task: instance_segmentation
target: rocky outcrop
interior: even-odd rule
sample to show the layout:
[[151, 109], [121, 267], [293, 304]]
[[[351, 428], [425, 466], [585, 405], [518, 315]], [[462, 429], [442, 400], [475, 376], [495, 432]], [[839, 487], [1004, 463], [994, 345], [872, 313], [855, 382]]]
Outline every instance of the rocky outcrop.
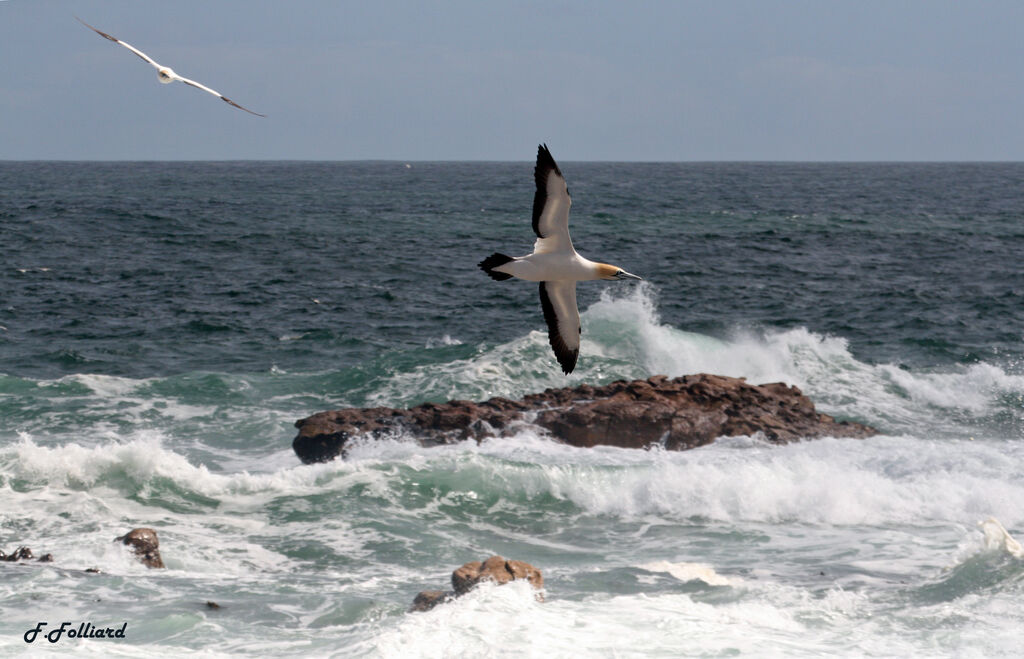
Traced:
[[[151, 568], [165, 568], [159, 549], [159, 542], [156, 531], [150, 528], [136, 528], [124, 535], [114, 539], [114, 542], [121, 542], [126, 545], [131, 546], [135, 555], [142, 563]], [[31, 549], [26, 546], [19, 546], [14, 552], [7, 554], [0, 549], [0, 561], [13, 562], [35, 559], [39, 562], [55, 562], [52, 554], [48, 553], [36, 558]], [[89, 573], [100, 573], [99, 568], [90, 568], [83, 571]]]
[[539, 569], [524, 561], [510, 560], [496, 555], [488, 558], [484, 561], [475, 561], [467, 563], [453, 571], [451, 579], [453, 591], [423, 591], [418, 594], [412, 603], [411, 611], [426, 611], [444, 602], [450, 601], [467, 593], [474, 587], [484, 581], [492, 581], [499, 585], [503, 585], [515, 580], [527, 580], [537, 592], [536, 596], [539, 601], [543, 599], [540, 593], [544, 586], [543, 577]]
[[[15, 562], [23, 560], [30, 560], [36, 557], [28, 546], [20, 546], [13, 552], [9, 554], [0, 551], [0, 560], [10, 562]], [[53, 555], [48, 553], [37, 558], [37, 562], [53, 562]]]
[[156, 531], [150, 528], [137, 528], [122, 536], [114, 539], [121, 542], [132, 547], [137, 558], [149, 568], [165, 568], [159, 550], [159, 542]]
[[743, 378], [698, 374], [672, 379], [657, 375], [646, 380], [618, 381], [602, 386], [583, 385], [575, 388], [551, 389], [516, 400], [497, 397], [484, 402], [453, 401], [443, 404], [427, 403], [408, 409], [378, 408], [353, 408], [323, 412], [295, 422], [299, 432], [292, 446], [303, 463], [326, 462], [344, 454], [347, 442], [356, 437], [412, 436], [426, 446], [510, 435], [525, 421], [545, 429], [553, 438], [578, 447], [605, 445], [642, 449], [656, 444], [670, 450], [684, 450], [707, 444], [719, 437], [760, 434], [770, 442], [781, 443], [826, 436], [863, 438], [875, 434], [875, 429], [852, 421], [840, 421], [816, 411], [813, 403], [797, 387], [779, 383], [750, 385]]

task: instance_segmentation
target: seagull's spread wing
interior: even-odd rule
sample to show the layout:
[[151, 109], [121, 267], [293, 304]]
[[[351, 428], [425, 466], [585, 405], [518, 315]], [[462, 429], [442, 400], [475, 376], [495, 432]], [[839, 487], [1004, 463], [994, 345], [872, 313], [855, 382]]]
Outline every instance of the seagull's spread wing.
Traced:
[[[254, 115], [264, 117], [264, 115], [254, 112], [236, 103], [218, 92], [203, 85], [197, 82], [177, 75], [171, 72], [174, 79], [207, 92], [216, 96], [230, 105]], [[76, 16], [75, 18], [84, 25], [103, 37], [125, 47], [147, 62], [151, 64], [160, 71], [161, 66], [144, 53], [129, 44], [95, 28]]]
[[568, 229], [569, 212], [571, 204], [571, 200], [565, 180], [546, 145], [539, 145], [535, 171], [536, 190], [534, 200], [532, 221], [534, 230], [538, 237], [534, 251], [538, 253], [566, 251], [573, 251]]
[[576, 285], [574, 281], [547, 281], [540, 283], [539, 288], [541, 303], [548, 330], [549, 342], [562, 369], [565, 374], [572, 372], [576, 364], [579, 352], [581, 331], [579, 314], [576, 299]]
[[218, 92], [203, 85], [197, 82], [180, 76], [176, 76], [176, 79], [183, 83], [200, 89], [216, 96], [227, 103], [235, 107], [257, 116], [265, 117], [265, 115], [254, 112], [236, 103]]
[[105, 38], [121, 45], [125, 47], [138, 56], [158, 69], [160, 68], [160, 65], [144, 53], [129, 44], [95, 28], [76, 16], [76, 19], [84, 25]]

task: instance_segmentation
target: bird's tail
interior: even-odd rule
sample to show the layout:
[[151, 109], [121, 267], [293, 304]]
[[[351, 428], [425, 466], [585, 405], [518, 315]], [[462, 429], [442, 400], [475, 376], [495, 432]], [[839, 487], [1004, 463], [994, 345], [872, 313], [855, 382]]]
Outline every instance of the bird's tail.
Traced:
[[481, 269], [494, 280], [501, 281], [509, 279], [513, 275], [493, 270], [495, 268], [515, 260], [513, 257], [498, 253], [494, 253], [486, 258], [478, 264]]

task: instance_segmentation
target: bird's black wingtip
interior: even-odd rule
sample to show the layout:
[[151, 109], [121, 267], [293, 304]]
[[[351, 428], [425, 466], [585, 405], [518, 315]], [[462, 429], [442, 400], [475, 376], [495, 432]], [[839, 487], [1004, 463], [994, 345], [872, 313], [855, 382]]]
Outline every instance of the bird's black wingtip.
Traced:
[[545, 172], [549, 169], [552, 169], [562, 175], [550, 151], [545, 143], [543, 143], [538, 146], [536, 168], [535, 172]]
[[512, 275], [494, 270], [495, 268], [515, 260], [513, 257], [498, 253], [493, 253], [478, 264], [478, 267], [484, 271], [488, 276], [497, 281], [503, 281], [512, 277]]
[[578, 360], [579, 349], [568, 350], [564, 345], [556, 345], [552, 339], [550, 343], [556, 358], [564, 375], [568, 375], [573, 372]]

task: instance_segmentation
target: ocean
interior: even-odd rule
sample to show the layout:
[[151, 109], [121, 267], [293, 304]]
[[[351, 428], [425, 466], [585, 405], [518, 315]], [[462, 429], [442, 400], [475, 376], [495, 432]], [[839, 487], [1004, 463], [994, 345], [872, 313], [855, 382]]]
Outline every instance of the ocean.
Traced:
[[[475, 265], [491, 252], [530, 253], [533, 163], [271, 162], [0, 162], [0, 551], [25, 545], [54, 562], [0, 562], [0, 654], [407, 657], [1018, 656], [1024, 644], [1024, 558], [978, 526], [990, 516], [1024, 539], [1024, 163], [561, 163], [575, 202], [570, 225], [578, 251], [645, 277], [645, 282], [586, 282], [578, 287], [584, 339], [577, 369], [564, 377], [550, 351], [535, 284], [491, 281]], [[295, 420], [328, 409], [523, 395], [551, 387], [700, 372], [797, 385], [827, 414], [873, 425], [881, 434], [865, 440], [827, 438], [774, 447], [756, 436], [726, 438], [688, 452], [564, 447], [528, 425], [513, 437], [426, 449], [407, 438], [357, 443], [344, 461], [303, 466], [291, 449]], [[408, 612], [418, 591], [448, 588], [452, 569], [493, 554], [530, 562], [545, 575], [545, 601], [536, 601], [525, 582], [487, 587], [425, 613]], [[157, 529], [166, 570], [149, 570], [113, 539], [138, 526]], [[25, 638], [40, 623], [125, 627], [124, 638]]]

